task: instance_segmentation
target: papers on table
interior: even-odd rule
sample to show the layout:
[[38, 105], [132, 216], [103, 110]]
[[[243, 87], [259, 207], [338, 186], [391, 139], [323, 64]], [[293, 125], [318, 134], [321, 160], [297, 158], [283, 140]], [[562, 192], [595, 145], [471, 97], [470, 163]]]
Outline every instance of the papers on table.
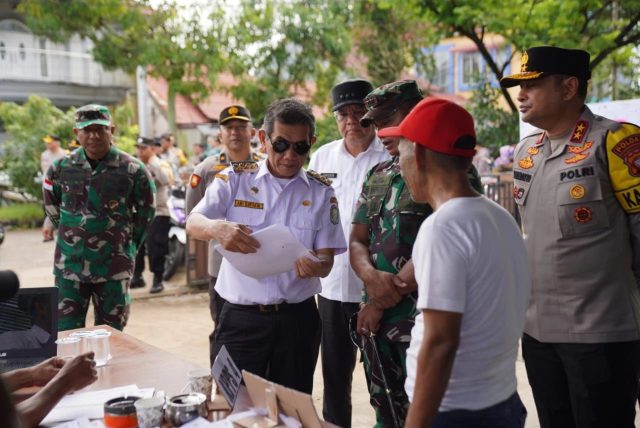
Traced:
[[215, 246], [216, 250], [221, 253], [234, 268], [245, 275], [258, 279], [285, 272], [292, 271], [295, 267], [295, 261], [304, 255], [315, 261], [320, 261], [292, 235], [288, 228], [282, 225], [276, 224], [256, 232], [250, 235], [260, 242], [260, 247], [256, 253], [246, 254], [226, 250], [219, 244]]
[[74, 421], [82, 418], [93, 419], [101, 419], [104, 415], [104, 403], [113, 398], [124, 396], [134, 396], [142, 398], [149, 398], [153, 396], [154, 388], [139, 389], [136, 385], [129, 385], [120, 387], [102, 390], [76, 393], [64, 397], [51, 411], [42, 422], [42, 425], [49, 426], [66, 421]]

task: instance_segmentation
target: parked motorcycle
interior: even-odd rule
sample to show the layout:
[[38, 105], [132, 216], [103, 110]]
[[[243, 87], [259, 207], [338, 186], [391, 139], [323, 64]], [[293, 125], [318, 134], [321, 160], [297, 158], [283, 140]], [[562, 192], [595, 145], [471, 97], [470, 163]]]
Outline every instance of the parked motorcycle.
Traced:
[[165, 266], [163, 280], [167, 280], [171, 278], [180, 266], [185, 264], [186, 235], [185, 224], [186, 226], [185, 199], [185, 194], [186, 190], [184, 186], [172, 188], [167, 204], [169, 211], [171, 226], [168, 233], [169, 239], [168, 244], [169, 250], [165, 260]]

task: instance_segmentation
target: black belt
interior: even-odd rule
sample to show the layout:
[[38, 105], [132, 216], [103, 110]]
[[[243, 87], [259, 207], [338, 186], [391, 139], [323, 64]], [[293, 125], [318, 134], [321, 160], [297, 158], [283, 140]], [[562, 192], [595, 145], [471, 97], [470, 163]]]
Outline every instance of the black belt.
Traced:
[[276, 304], [260, 304], [250, 305], [234, 304], [229, 302], [225, 302], [226, 305], [230, 305], [238, 309], [249, 310], [261, 312], [265, 313], [276, 312], [281, 312], [294, 309], [306, 304], [311, 300], [313, 300], [313, 297], [310, 298], [298, 303], [292, 303], [284, 302]]

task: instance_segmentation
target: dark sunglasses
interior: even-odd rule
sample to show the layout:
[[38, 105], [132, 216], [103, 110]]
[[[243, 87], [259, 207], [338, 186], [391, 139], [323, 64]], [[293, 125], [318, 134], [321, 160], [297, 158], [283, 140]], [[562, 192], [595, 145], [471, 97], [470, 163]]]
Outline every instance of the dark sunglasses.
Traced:
[[279, 154], [285, 153], [292, 145], [295, 153], [299, 155], [304, 155], [308, 153], [310, 149], [311, 145], [308, 141], [301, 141], [292, 143], [279, 137], [276, 141], [272, 141], [267, 135], [267, 138], [271, 144], [275, 152]]

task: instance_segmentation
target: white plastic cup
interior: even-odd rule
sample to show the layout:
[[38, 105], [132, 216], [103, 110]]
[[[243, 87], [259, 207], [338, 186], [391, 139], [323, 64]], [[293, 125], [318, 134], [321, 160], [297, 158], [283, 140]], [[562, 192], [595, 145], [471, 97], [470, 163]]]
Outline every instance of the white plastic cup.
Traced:
[[69, 337], [76, 337], [80, 339], [80, 353], [84, 354], [90, 350], [89, 348], [89, 344], [87, 339], [93, 335], [94, 335], [94, 332], [89, 330], [83, 330], [85, 331], [80, 331], [74, 332], [69, 335]]
[[88, 350], [94, 352], [94, 358], [97, 367], [100, 367], [106, 365], [109, 359], [110, 355], [110, 349], [109, 340], [111, 334], [108, 332], [99, 332], [101, 333], [94, 334], [85, 338], [88, 343]]
[[136, 411], [138, 422], [138, 426], [141, 428], [154, 428], [162, 426], [165, 401], [163, 397], [156, 397], [137, 400], [134, 404]]
[[210, 369], [194, 369], [187, 372], [188, 377], [189, 385], [190, 392], [200, 393], [205, 395], [207, 397], [207, 401], [211, 401], [212, 387], [212, 377]]
[[73, 358], [81, 353], [81, 339], [77, 337], [73, 337], [72, 336], [61, 338], [56, 340], [57, 348], [57, 356], [65, 359], [69, 359]]

